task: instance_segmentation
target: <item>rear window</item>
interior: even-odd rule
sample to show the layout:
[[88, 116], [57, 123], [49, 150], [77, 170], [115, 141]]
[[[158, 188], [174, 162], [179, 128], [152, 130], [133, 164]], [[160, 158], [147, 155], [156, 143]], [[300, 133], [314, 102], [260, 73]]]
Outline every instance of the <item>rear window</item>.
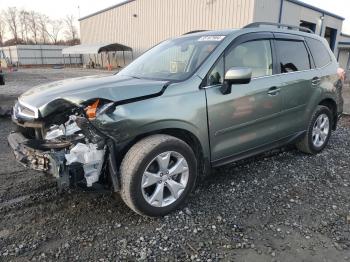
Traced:
[[309, 38], [305, 38], [308, 45], [311, 51], [311, 53], [317, 68], [323, 67], [324, 66], [331, 62], [331, 57], [327, 49], [321, 41], [315, 39]]
[[304, 42], [300, 41], [282, 40], [277, 40], [276, 43], [277, 52], [279, 59], [280, 63], [280, 67], [281, 73], [287, 73], [297, 71], [301, 71], [310, 69], [310, 62], [308, 53], [305, 46]]

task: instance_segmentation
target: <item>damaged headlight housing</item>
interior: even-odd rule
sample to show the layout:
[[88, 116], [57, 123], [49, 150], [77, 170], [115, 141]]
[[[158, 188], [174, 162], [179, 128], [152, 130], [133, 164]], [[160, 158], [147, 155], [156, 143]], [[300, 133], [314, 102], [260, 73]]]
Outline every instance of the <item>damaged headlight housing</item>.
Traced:
[[66, 123], [59, 125], [52, 125], [46, 133], [45, 137], [45, 140], [51, 140], [59, 138], [63, 136], [68, 136], [72, 135], [77, 132], [81, 130], [78, 126], [75, 121], [76, 120], [76, 116], [75, 115], [71, 115], [70, 117], [69, 115], [69, 119]]
[[60, 178], [69, 176], [70, 172], [69, 170], [77, 170], [77, 164], [82, 166], [87, 187], [91, 187], [93, 183], [98, 182], [103, 166], [107, 149], [105, 138], [90, 122], [100, 115], [104, 114], [115, 105], [115, 103], [107, 100], [93, 99], [80, 106], [75, 108], [61, 118], [68, 121], [60, 125], [56, 124], [51, 125], [42, 137], [47, 141], [53, 143], [63, 141], [68, 142], [68, 146], [57, 151], [57, 155], [60, 155], [59, 162], [61, 173], [56, 177]]
[[89, 105], [85, 108], [86, 115], [89, 120], [92, 120], [99, 116], [107, 112], [107, 110], [108, 110], [114, 106], [116, 104], [113, 102], [109, 102], [101, 103], [101, 102], [98, 98], [95, 102]]

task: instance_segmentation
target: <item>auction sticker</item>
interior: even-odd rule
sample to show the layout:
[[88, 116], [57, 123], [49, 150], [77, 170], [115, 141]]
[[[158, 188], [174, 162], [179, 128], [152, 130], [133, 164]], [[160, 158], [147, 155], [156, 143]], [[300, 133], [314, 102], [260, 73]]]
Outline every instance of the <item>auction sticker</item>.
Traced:
[[226, 37], [224, 36], [203, 36], [199, 38], [198, 41], [221, 41]]

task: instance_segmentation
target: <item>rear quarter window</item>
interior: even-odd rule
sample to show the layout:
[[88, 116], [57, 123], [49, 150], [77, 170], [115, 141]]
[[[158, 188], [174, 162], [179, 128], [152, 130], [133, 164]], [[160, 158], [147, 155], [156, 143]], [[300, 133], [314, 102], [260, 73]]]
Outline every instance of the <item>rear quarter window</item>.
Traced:
[[319, 68], [324, 66], [331, 62], [331, 57], [327, 49], [322, 42], [316, 39], [306, 37], [305, 39], [311, 51], [312, 56], [314, 60], [316, 67]]
[[310, 69], [310, 64], [309, 55], [307, 51], [306, 47], [303, 41], [285, 40], [276, 40], [277, 55], [278, 55], [280, 66], [280, 73], [287, 73], [297, 71], [301, 71]]

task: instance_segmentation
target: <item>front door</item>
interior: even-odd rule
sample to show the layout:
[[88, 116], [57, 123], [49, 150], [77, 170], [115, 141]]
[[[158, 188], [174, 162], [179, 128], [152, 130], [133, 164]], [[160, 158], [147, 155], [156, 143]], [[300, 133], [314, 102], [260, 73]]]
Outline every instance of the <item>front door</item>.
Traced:
[[[272, 34], [255, 33], [242, 37], [238, 40], [234, 40], [232, 47], [227, 49], [208, 74], [206, 90], [208, 112], [209, 132], [211, 146], [212, 160], [214, 165], [224, 163], [237, 156], [259, 148], [281, 138], [279, 134], [279, 117], [282, 107], [282, 100], [279, 94], [280, 86], [278, 77], [273, 75], [274, 71], [273, 65], [275, 60], [272, 45]], [[231, 93], [225, 95], [221, 93], [220, 89], [225, 72], [232, 67], [251, 67], [253, 72], [251, 82], [247, 84], [233, 84]]]

